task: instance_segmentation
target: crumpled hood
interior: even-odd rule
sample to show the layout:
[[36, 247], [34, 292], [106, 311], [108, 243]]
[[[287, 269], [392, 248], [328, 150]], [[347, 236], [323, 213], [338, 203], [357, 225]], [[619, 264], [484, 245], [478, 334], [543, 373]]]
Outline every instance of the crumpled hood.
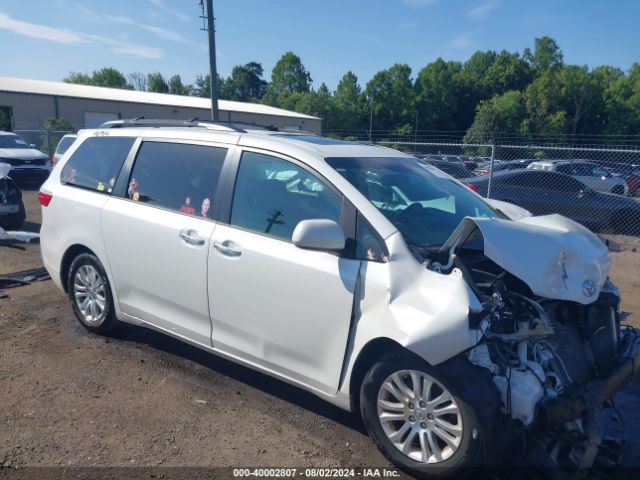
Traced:
[[47, 156], [42, 152], [36, 149], [32, 149], [30, 148], [26, 149], [0, 148], [0, 158], [21, 159], [31, 160], [34, 159], [47, 158]]
[[587, 304], [591, 303], [597, 299], [601, 289], [607, 279], [611, 265], [607, 247], [597, 236], [581, 225], [563, 216], [555, 214], [546, 216], [524, 217], [514, 220], [508, 220], [492, 218], [465, 218], [458, 226], [440, 250], [447, 251], [460, 245], [478, 227], [484, 238], [484, 253], [491, 260], [527, 284], [534, 294], [551, 299], [567, 300]]

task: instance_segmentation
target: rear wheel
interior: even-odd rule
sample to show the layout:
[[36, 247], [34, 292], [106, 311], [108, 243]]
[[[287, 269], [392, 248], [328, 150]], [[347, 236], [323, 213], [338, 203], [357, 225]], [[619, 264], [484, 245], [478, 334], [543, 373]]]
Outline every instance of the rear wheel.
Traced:
[[[486, 445], [485, 431], [480, 418], [482, 409], [474, 401], [474, 395], [468, 395], [458, 382], [447, 373], [445, 368], [432, 367], [417, 357], [409, 354], [388, 356], [372, 367], [364, 379], [361, 390], [361, 412], [368, 432], [383, 454], [392, 462], [412, 475], [424, 478], [439, 478], [470, 473], [470, 468], [480, 466], [485, 463], [484, 452]], [[467, 373], [472, 374], [470, 368]]]
[[79, 321], [87, 330], [98, 333], [105, 333], [111, 330], [117, 325], [110, 286], [105, 272], [99, 260], [92, 254], [84, 253], [76, 257], [71, 264], [67, 281], [67, 289], [74, 313]]

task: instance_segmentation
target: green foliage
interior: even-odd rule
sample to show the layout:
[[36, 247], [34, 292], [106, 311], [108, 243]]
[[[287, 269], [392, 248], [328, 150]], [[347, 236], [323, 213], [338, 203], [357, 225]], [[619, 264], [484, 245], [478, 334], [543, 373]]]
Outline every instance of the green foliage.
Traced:
[[474, 121], [464, 138], [464, 143], [493, 143], [499, 133], [504, 132], [520, 132], [526, 115], [525, 104], [523, 94], [518, 91], [509, 91], [501, 95], [493, 97], [489, 100], [482, 101], [478, 106]]
[[99, 70], [95, 71], [90, 75], [77, 72], [71, 72], [63, 81], [67, 83], [72, 83], [97, 86], [124, 89], [131, 89], [133, 88], [127, 81], [124, 75], [117, 69], [110, 67], [106, 67]]
[[292, 94], [310, 92], [312, 80], [310, 74], [303, 65], [300, 57], [289, 51], [280, 58], [272, 70], [271, 82], [267, 87], [264, 100], [268, 104], [274, 105], [279, 104], [280, 101], [291, 102], [285, 98]]
[[[375, 138], [410, 136], [426, 131], [466, 132], [466, 143], [490, 142], [503, 133], [520, 133], [531, 140], [538, 136], [557, 136], [567, 139], [584, 134], [638, 135], [640, 128], [640, 64], [634, 64], [628, 72], [606, 65], [593, 68], [565, 64], [563, 54], [557, 42], [549, 37], [535, 38], [533, 51], [527, 48], [523, 53], [503, 51], [477, 51], [464, 62], [447, 61], [439, 58], [423, 67], [414, 80], [409, 65], [397, 64], [376, 73], [363, 91], [355, 74], [348, 70], [332, 93], [323, 83], [317, 90], [313, 88], [311, 76], [298, 56], [290, 51], [283, 54], [272, 70], [270, 83], [264, 80], [262, 64], [255, 62], [235, 66], [228, 78], [217, 77], [218, 98], [249, 102], [258, 102], [323, 118], [323, 127], [339, 137], [363, 138], [368, 131], [371, 117]], [[70, 72], [64, 82], [153, 91], [210, 98], [210, 75], [197, 76], [193, 85], [184, 84], [179, 74], [166, 79], [158, 72], [147, 75], [134, 72], [125, 77], [114, 68], [105, 68], [90, 74]], [[8, 121], [0, 116], [0, 127]]]
[[169, 86], [162, 74], [158, 72], [154, 72], [147, 75], [148, 92], [165, 93], [169, 93]]
[[413, 123], [415, 115], [415, 93], [411, 76], [411, 68], [405, 64], [396, 64], [388, 69], [378, 72], [366, 86], [366, 94], [373, 112], [373, 129], [393, 129], [400, 125]]
[[231, 75], [224, 83], [224, 94], [225, 98], [231, 100], [248, 102], [260, 100], [265, 94], [267, 83], [263, 78], [263, 69], [261, 64], [256, 62], [251, 62], [244, 65], [238, 65], [233, 68]]
[[52, 154], [55, 150], [60, 140], [65, 134], [74, 132], [74, 130], [70, 122], [64, 118], [61, 117], [57, 118], [48, 118], [44, 123], [45, 134], [41, 136], [41, 144], [40, 149], [43, 153]]

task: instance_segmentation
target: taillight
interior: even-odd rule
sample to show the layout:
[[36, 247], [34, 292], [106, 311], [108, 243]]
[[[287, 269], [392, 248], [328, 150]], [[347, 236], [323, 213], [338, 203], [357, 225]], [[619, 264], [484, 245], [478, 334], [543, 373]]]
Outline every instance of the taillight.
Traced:
[[476, 185], [472, 184], [467, 184], [466, 186], [471, 190], [477, 193], [480, 193], [480, 191], [478, 187]]
[[47, 207], [50, 203], [54, 195], [40, 191], [38, 194], [38, 198], [39, 202], [42, 206]]

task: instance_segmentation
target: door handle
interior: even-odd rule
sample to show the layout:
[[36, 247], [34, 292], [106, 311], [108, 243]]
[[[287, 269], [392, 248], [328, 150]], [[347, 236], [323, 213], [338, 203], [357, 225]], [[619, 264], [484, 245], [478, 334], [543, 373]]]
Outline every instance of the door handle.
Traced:
[[205, 239], [199, 236], [195, 230], [190, 229], [188, 230], [184, 230], [180, 231], [179, 237], [186, 243], [190, 245], [197, 246], [203, 246], [205, 243]]
[[233, 247], [233, 242], [228, 240], [224, 241], [215, 241], [213, 244], [214, 248], [224, 255], [231, 257], [236, 257], [240, 256], [242, 252], [238, 249]]

